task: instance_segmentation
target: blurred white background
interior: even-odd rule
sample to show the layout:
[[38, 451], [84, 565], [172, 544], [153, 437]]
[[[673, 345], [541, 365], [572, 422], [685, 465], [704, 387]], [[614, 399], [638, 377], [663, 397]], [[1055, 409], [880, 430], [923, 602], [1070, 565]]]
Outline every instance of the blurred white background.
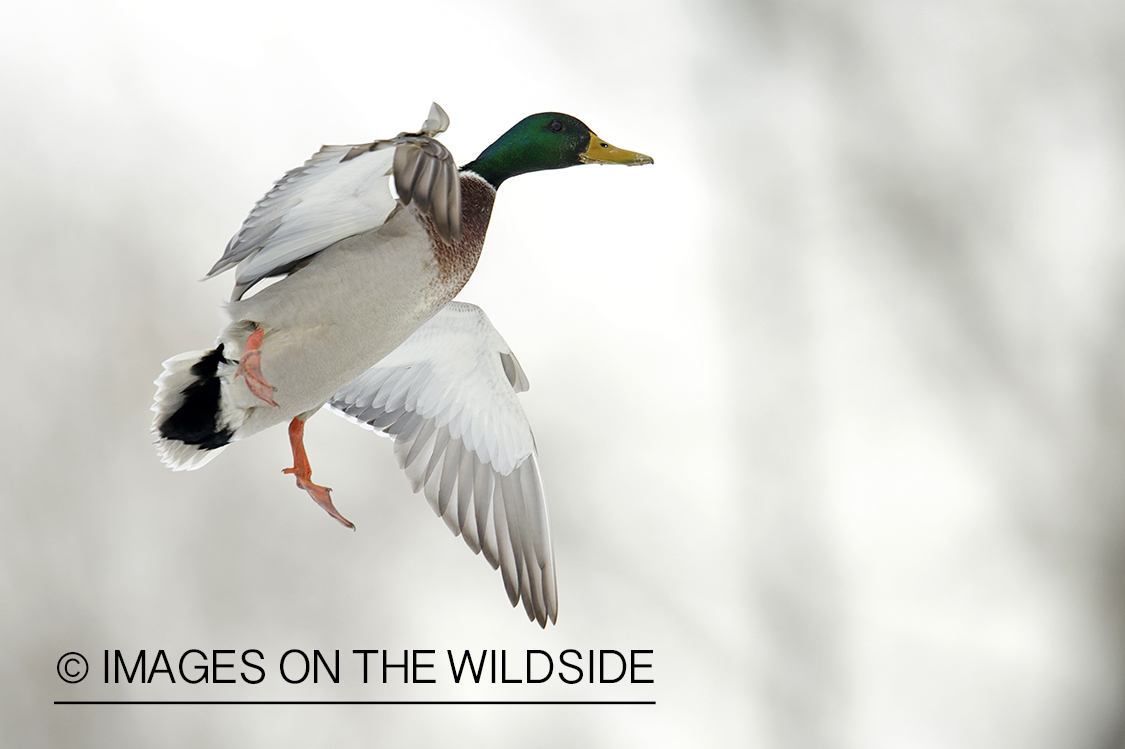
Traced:
[[[0, 25], [0, 142], [5, 147], [0, 199], [4, 501], [0, 507], [0, 731], [12, 747], [422, 746], [677, 747], [1121, 747], [1125, 738], [1125, 520], [1121, 504], [1125, 477], [1125, 13], [1116, 2], [699, 2], [436, 2], [420, 8], [380, 2], [64, 3], [5, 7]], [[655, 167], [578, 169], [521, 176], [502, 187], [481, 266], [460, 298], [482, 305], [521, 359], [533, 385], [523, 401], [536, 432], [552, 516], [561, 601], [559, 624], [543, 632], [507, 606], [499, 575], [452, 537], [395, 467], [390, 444], [325, 413], [309, 423], [307, 442], [317, 476], [359, 531], [345, 532], [293, 486], [283, 428], [235, 445], [200, 472], [174, 474], [158, 464], [148, 431], [153, 384], [163, 358], [213, 341], [231, 279], [199, 282], [251, 206], [279, 176], [326, 143], [359, 143], [418, 127], [434, 99], [453, 117], [443, 140], [463, 164], [524, 115], [552, 109], [576, 115], [611, 143], [653, 155]], [[289, 649], [653, 649], [655, 686], [306, 686], [100, 685], [102, 650], [263, 649], [271, 658]], [[54, 707], [66, 699], [656, 699], [654, 707]], [[94, 675], [73, 687], [54, 675], [58, 656], [73, 649], [91, 657]]]

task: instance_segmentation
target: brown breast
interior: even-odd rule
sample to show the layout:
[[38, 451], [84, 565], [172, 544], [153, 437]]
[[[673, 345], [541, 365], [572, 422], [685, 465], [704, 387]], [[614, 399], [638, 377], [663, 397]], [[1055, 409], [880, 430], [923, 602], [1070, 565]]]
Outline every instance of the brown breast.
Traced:
[[434, 248], [434, 252], [439, 268], [438, 282], [452, 291], [451, 298], [467, 283], [480, 257], [495, 198], [496, 192], [487, 182], [473, 174], [462, 173], [460, 177], [461, 195], [461, 239], [450, 243], [440, 237], [432, 220], [427, 215], [425, 219], [426, 229]]

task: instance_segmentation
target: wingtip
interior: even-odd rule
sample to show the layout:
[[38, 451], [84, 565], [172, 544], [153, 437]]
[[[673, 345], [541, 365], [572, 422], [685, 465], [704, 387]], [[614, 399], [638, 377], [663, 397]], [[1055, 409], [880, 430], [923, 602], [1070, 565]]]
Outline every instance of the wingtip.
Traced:
[[419, 132], [430, 137], [436, 137], [438, 134], [447, 130], [450, 124], [450, 118], [443, 108], [436, 102], [432, 102], [430, 110], [427, 118], [422, 125]]

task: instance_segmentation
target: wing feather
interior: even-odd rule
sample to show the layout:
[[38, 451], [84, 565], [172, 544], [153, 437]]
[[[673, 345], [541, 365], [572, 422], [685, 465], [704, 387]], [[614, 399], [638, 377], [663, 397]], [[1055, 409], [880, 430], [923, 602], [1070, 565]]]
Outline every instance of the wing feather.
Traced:
[[[470, 511], [475, 480], [474, 476], [477, 464], [473, 457], [472, 451], [465, 449], [463, 453], [458, 478], [457, 510], [456, 517], [457, 526], [463, 533], [468, 520], [473, 517]], [[469, 541], [468, 536], [465, 541]]]
[[558, 617], [555, 571], [546, 504], [531, 430], [516, 393], [527, 389], [527, 378], [509, 348], [478, 307], [452, 301], [382, 361], [340, 390], [327, 405], [331, 410], [394, 438], [396, 456], [416, 492], [422, 490], [437, 515], [473, 550], [501, 571], [506, 592], [513, 607], [522, 601], [529, 618], [544, 626]]
[[492, 501], [495, 483], [495, 472], [486, 468], [477, 473], [477, 481], [474, 492], [475, 517], [477, 525], [478, 542], [486, 559], [494, 570], [499, 568], [499, 558], [495, 533], [495, 524], [488, 521], [493, 517]]
[[443, 455], [449, 444], [450, 440], [450, 435], [449, 431], [445, 429], [440, 429], [433, 450], [429, 458], [425, 472], [424, 481], [429, 481], [434, 472], [443, 462]]
[[[206, 277], [211, 277], [237, 265], [232, 301], [240, 299], [253, 285], [266, 278], [291, 272], [309, 258], [348, 237], [380, 228], [398, 207], [415, 202], [422, 213], [429, 216], [440, 236], [448, 241], [460, 238], [460, 184], [456, 164], [450, 152], [434, 138], [448, 123], [448, 116], [435, 103], [421, 133], [401, 133], [394, 138], [360, 145], [331, 145], [323, 147], [303, 165], [286, 173], [254, 207]], [[391, 190], [392, 178], [397, 196]]]
[[518, 563], [515, 554], [517, 547], [511, 538], [510, 527], [507, 517], [507, 509], [503, 495], [502, 481], [495, 482], [493, 501], [494, 525], [496, 533], [502, 576], [505, 587], [510, 603], [514, 606], [518, 603], [520, 595], [522, 565]]

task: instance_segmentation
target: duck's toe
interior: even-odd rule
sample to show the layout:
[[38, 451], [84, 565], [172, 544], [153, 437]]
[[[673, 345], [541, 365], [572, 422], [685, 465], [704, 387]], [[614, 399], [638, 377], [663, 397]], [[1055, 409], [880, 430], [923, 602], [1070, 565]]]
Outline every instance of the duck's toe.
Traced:
[[355, 525], [348, 520], [335, 508], [330, 496], [331, 489], [315, 484], [305, 477], [300, 476], [296, 468], [283, 469], [284, 473], [296, 475], [298, 488], [307, 491], [311, 498], [332, 517], [349, 529], [355, 529]]

